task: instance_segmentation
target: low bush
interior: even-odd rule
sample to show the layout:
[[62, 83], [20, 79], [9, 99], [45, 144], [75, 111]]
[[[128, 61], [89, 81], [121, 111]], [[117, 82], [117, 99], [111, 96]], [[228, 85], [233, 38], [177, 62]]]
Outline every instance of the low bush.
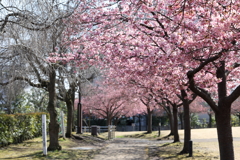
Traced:
[[20, 114], [0, 114], [0, 147], [8, 145], [12, 143], [20, 143], [24, 141], [25, 140], [40, 136], [42, 133], [42, 114], [46, 114], [47, 116], [47, 120], [49, 123], [49, 115], [46, 113], [41, 112], [41, 113]]

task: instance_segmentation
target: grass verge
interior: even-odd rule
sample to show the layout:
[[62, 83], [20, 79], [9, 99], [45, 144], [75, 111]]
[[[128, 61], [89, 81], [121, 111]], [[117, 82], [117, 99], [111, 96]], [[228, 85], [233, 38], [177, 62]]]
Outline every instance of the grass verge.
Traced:
[[[81, 135], [81, 138], [77, 139], [73, 138], [69, 139], [64, 139], [60, 138], [59, 141], [60, 145], [62, 146], [62, 150], [58, 151], [52, 151], [47, 153], [47, 157], [43, 155], [42, 146], [42, 138], [40, 137], [25, 141], [23, 143], [17, 144], [12, 144], [6, 147], [2, 148], [0, 148], [0, 159], [15, 159], [19, 160], [28, 159], [35, 159], [33, 160], [42, 159], [74, 159], [83, 159], [87, 160], [88, 159], [92, 159], [95, 155], [99, 153], [101, 147], [96, 147], [95, 143], [101, 143], [98, 141], [95, 140], [97, 139], [92, 139], [91, 136], [87, 135]], [[75, 147], [81, 147], [81, 146], [86, 148], [82, 150], [78, 149], [72, 149]], [[88, 149], [87, 148], [86, 145], [90, 148], [92, 147], [92, 149]]]
[[[164, 142], [158, 146], [154, 147], [149, 147], [148, 150], [148, 156], [153, 158], [153, 157], [166, 159], [177, 160], [193, 160], [191, 159], [198, 160], [210, 160], [219, 159], [219, 156], [217, 150], [215, 152], [211, 152], [217, 147], [212, 147], [217, 144], [215, 143], [217, 142], [194, 142], [193, 147], [193, 153], [192, 157], [189, 157], [189, 154], [179, 154], [183, 148], [183, 143], [181, 142], [173, 143], [169, 142], [165, 143]], [[158, 138], [158, 133], [157, 131], [153, 131], [153, 132], [149, 134], [145, 132], [138, 133], [136, 134], [122, 135], [121, 138], [138, 138], [147, 139], [155, 141], [172, 140], [173, 140], [174, 136], [168, 136], [169, 132], [170, 131], [165, 131], [161, 132], [161, 136], [159, 137]], [[205, 146], [210, 146], [211, 148], [210, 150], [208, 147]], [[182, 136], [182, 133], [180, 133], [180, 136]]]
[[179, 142], [175, 143], [166, 143], [162, 144], [157, 147], [153, 148], [149, 148], [148, 156], [151, 157], [159, 157], [164, 159], [179, 160], [193, 160], [191, 159], [198, 160], [209, 160], [218, 159], [218, 156], [215, 156], [210, 153], [206, 152], [202, 152], [201, 150], [194, 150], [192, 157], [189, 157], [189, 154], [178, 154], [181, 150], [183, 146], [183, 143]]

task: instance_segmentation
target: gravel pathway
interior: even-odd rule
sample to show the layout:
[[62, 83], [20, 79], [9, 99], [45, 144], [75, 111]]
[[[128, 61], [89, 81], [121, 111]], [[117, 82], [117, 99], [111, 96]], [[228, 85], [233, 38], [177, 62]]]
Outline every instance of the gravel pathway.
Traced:
[[148, 149], [153, 147], [157, 147], [160, 143], [165, 143], [169, 141], [153, 141], [145, 139], [124, 138], [118, 138], [120, 139], [115, 139], [108, 142], [107, 146], [97, 155], [95, 156], [94, 160], [158, 160], [156, 159], [160, 160], [159, 157], [153, 157], [149, 158], [148, 153]]

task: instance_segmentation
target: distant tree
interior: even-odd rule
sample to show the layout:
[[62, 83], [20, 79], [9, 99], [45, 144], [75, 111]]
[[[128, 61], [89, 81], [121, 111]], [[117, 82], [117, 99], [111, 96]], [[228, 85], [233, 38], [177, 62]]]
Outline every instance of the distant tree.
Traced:
[[99, 118], [103, 118], [107, 119], [107, 125], [111, 125], [114, 118], [118, 118], [122, 116], [132, 116], [136, 114], [139, 110], [138, 106], [137, 106], [135, 101], [130, 98], [133, 98], [129, 95], [127, 93], [124, 89], [119, 88], [116, 86], [101, 86], [95, 95], [92, 95], [83, 99], [83, 109], [85, 113], [92, 114]]

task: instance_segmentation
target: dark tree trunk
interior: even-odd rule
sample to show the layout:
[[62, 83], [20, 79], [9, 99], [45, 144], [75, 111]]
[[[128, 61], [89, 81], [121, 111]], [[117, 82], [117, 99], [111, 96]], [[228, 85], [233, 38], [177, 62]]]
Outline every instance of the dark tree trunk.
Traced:
[[147, 117], [147, 133], [152, 133], [152, 112], [148, 107], [147, 109], [147, 114], [148, 112]]
[[112, 125], [112, 121], [111, 123], [112, 119], [113, 118], [108, 117], [107, 120], [107, 126]]
[[220, 61], [221, 65], [217, 68], [217, 73], [216, 71], [217, 78], [222, 79], [220, 80], [222, 81], [217, 84], [218, 88], [218, 104], [215, 104], [210, 95], [207, 93], [199, 91], [194, 83], [194, 78], [193, 80], [194, 75], [193, 73], [199, 70], [200, 70], [203, 65], [200, 65], [198, 69], [193, 71], [188, 71], [189, 86], [192, 91], [197, 94], [204, 99], [208, 103], [215, 113], [217, 128], [218, 140], [219, 144], [220, 158], [222, 160], [234, 160], [233, 140], [232, 135], [232, 130], [230, 120], [231, 122], [230, 110], [231, 112], [231, 106], [232, 102], [238, 98], [240, 93], [239, 86], [228, 96], [227, 95], [227, 83], [226, 78], [225, 63], [224, 61]]
[[114, 124], [116, 127], [119, 121], [119, 118], [117, 116], [114, 121]]
[[184, 124], [183, 117], [184, 119], [183, 113], [179, 113], [179, 117], [181, 125], [181, 129], [184, 129]]
[[169, 106], [167, 106], [167, 113], [169, 120], [170, 132], [168, 136], [174, 135], [174, 128], [173, 125], [174, 127], [173, 122], [173, 116], [171, 110]]
[[190, 118], [189, 103], [187, 99], [185, 99], [183, 98], [187, 96], [187, 95], [185, 91], [186, 90], [181, 90], [181, 96], [183, 101], [184, 113], [184, 145], [182, 151], [179, 153], [189, 153], [189, 142], [191, 138], [191, 131]]
[[70, 100], [66, 100], [67, 110], [67, 124], [66, 137], [69, 138], [71, 137], [72, 131], [72, 124], [73, 110], [73, 104], [71, 98]]
[[233, 140], [232, 136], [231, 119], [230, 106], [223, 106], [223, 104], [222, 104], [218, 107], [222, 109], [218, 111], [220, 112], [215, 113], [217, 129], [218, 138], [220, 155], [220, 159], [223, 160], [234, 160]]
[[141, 117], [140, 113], [138, 117], [139, 119], [139, 131], [141, 131]]
[[222, 79], [223, 80], [219, 83], [218, 84], [218, 100], [219, 98], [218, 105], [218, 109], [215, 113], [217, 127], [218, 141], [219, 142], [220, 158], [222, 160], [234, 160], [233, 140], [232, 136], [231, 119], [231, 103], [228, 102], [226, 98], [227, 94], [226, 77], [225, 72], [226, 74], [225, 67], [225, 61], [221, 61], [221, 66], [218, 68], [216, 73], [218, 78]]
[[107, 126], [112, 125], [112, 121], [113, 117], [112, 116], [111, 111], [109, 111], [108, 108], [106, 114], [107, 112], [107, 123], [106, 121], [107, 125]]
[[81, 96], [81, 88], [79, 85], [79, 90], [78, 97], [79, 95], [78, 99], [79, 98], [78, 102], [77, 115], [77, 134], [82, 134], [83, 133], [82, 130], [82, 123], [83, 119], [82, 116], [83, 118], [82, 111]]
[[55, 107], [56, 109], [56, 97], [55, 86], [56, 74], [54, 70], [51, 70], [49, 74], [49, 83], [48, 88], [49, 96], [48, 111], [50, 115], [49, 131], [50, 141], [48, 148], [48, 151], [59, 150], [61, 150], [61, 145], [60, 147], [58, 139], [59, 129], [59, 125], [57, 121], [57, 113]]
[[76, 127], [75, 123], [74, 112], [74, 108], [73, 110], [72, 123], [72, 132], [76, 131], [76, 128], [75, 125]]
[[70, 85], [70, 88], [67, 93], [65, 101], [67, 106], [67, 124], [66, 137], [69, 138], [71, 137], [72, 133], [73, 117], [73, 111], [75, 96], [75, 87], [74, 85]]
[[212, 128], [212, 114], [211, 113], [207, 114], [209, 115], [209, 120], [208, 127], [211, 128]]
[[176, 142], [180, 142], [178, 130], [178, 119], [177, 114], [178, 116], [177, 112], [178, 114], [178, 108], [176, 104], [175, 104], [171, 107], [173, 107], [173, 122], [174, 126], [173, 124], [174, 132], [174, 144]]

